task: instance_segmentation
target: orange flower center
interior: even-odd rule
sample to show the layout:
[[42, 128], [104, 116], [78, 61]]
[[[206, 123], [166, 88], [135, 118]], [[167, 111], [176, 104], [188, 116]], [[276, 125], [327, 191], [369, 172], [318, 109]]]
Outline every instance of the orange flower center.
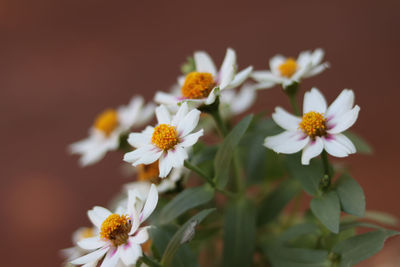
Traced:
[[324, 114], [312, 111], [303, 115], [302, 120], [299, 125], [303, 132], [312, 138], [314, 138], [317, 136], [322, 136], [326, 135], [326, 120], [323, 115]]
[[115, 129], [118, 125], [118, 115], [115, 109], [107, 109], [98, 116], [95, 121], [94, 126], [97, 129], [101, 131], [107, 136], [109, 136]]
[[111, 241], [115, 246], [118, 246], [126, 243], [129, 237], [129, 231], [131, 230], [132, 224], [127, 215], [111, 214], [104, 221], [101, 226], [100, 238]]
[[153, 163], [148, 165], [143, 164], [139, 165], [138, 166], [138, 180], [141, 181], [147, 181], [155, 184], [159, 184], [161, 182], [161, 178], [159, 178], [159, 162], [157, 161]]
[[177, 131], [175, 127], [167, 124], [159, 124], [154, 130], [152, 137], [151, 142], [158, 147], [163, 150], [168, 150], [172, 148], [179, 142], [178, 135]]
[[215, 84], [212, 74], [208, 73], [195, 72], [191, 72], [186, 76], [184, 84], [181, 89], [181, 91], [182, 95], [186, 98], [193, 99], [199, 99], [208, 97], [208, 96], [212, 90], [214, 88]]
[[288, 58], [287, 60], [278, 67], [281, 74], [281, 75], [286, 77], [289, 78], [297, 71], [298, 65], [295, 59], [291, 58]]

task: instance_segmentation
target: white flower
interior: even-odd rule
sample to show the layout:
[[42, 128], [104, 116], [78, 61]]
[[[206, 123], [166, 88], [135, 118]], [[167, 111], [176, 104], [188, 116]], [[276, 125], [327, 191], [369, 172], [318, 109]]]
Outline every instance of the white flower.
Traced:
[[70, 262], [75, 265], [94, 266], [103, 258], [101, 267], [115, 267], [120, 261], [125, 265], [132, 265], [143, 255], [141, 244], [145, 243], [149, 238], [148, 231], [149, 226], [145, 227], [139, 227], [151, 214], [157, 205], [158, 199], [158, 194], [154, 184], [150, 189], [145, 203], [138, 200], [139, 194], [136, 190], [129, 191], [128, 204], [126, 209], [119, 207], [115, 213], [112, 213], [107, 209], [97, 206], [88, 212], [89, 218], [99, 231], [99, 234], [94, 237], [83, 239], [77, 243], [81, 248], [93, 251], [85, 255]]
[[284, 88], [286, 88], [295, 82], [300, 82], [302, 78], [307, 78], [318, 74], [325, 70], [330, 65], [326, 62], [321, 64], [325, 52], [321, 49], [316, 49], [314, 52], [306, 51], [301, 52], [296, 60], [293, 58], [287, 58], [281, 55], [277, 55], [270, 59], [269, 66], [270, 64], [270, 71], [254, 71], [250, 76], [260, 84], [256, 86], [260, 89], [268, 88], [272, 87], [276, 84], [280, 84]]
[[352, 90], [344, 89], [331, 105], [327, 109], [327, 104], [325, 99], [318, 89], [314, 88], [310, 91], [305, 93], [303, 105], [303, 117], [301, 118], [290, 114], [282, 108], [277, 107], [272, 117], [275, 122], [286, 131], [278, 135], [266, 138], [264, 145], [278, 153], [293, 154], [303, 149], [301, 163], [308, 166], [310, 160], [320, 154], [324, 149], [331, 155], [337, 157], [344, 157], [356, 152], [355, 146], [342, 132], [348, 129], [356, 122], [360, 108], [358, 105], [354, 106], [354, 94]]
[[200, 111], [194, 109], [189, 112], [187, 104], [183, 103], [177, 112], [172, 118], [166, 107], [162, 105], [156, 108], [156, 116], [159, 124], [154, 128], [149, 126], [141, 133], [131, 133], [128, 138], [128, 142], [137, 150], [124, 154], [124, 160], [131, 163], [134, 167], [143, 164], [150, 164], [158, 160], [159, 162], [159, 177], [164, 178], [169, 174], [172, 168], [179, 168], [183, 166], [184, 160], [188, 158], [187, 149], [194, 145], [203, 134], [203, 129], [191, 134], [196, 127], [199, 121], [200, 115]]
[[96, 229], [92, 227], [81, 227], [74, 232], [72, 236], [72, 239], [74, 246], [69, 248], [63, 249], [60, 251], [63, 258], [69, 261], [81, 256], [88, 252], [87, 250], [81, 248], [76, 244], [83, 239], [95, 236], [97, 233], [96, 234]]
[[97, 162], [103, 158], [108, 151], [116, 150], [118, 148], [120, 140], [119, 139], [121, 135], [126, 133], [133, 127], [138, 127], [142, 126], [150, 120], [154, 113], [155, 105], [150, 103], [144, 106], [144, 99], [141, 97], [134, 97], [128, 105], [119, 107], [117, 110], [113, 109], [108, 109], [99, 115], [95, 121], [89, 132], [89, 137], [81, 141], [71, 144], [69, 148], [71, 153], [81, 155], [80, 159], [80, 163], [83, 167]]
[[194, 53], [195, 72], [192, 72], [183, 77], [178, 78], [179, 91], [171, 93], [158, 92], [155, 96], [155, 101], [158, 103], [168, 105], [175, 105], [183, 101], [190, 102], [194, 105], [199, 105], [204, 104], [209, 105], [213, 103], [221, 90], [238, 87], [247, 79], [252, 71], [252, 67], [250, 66], [236, 74], [236, 52], [232, 49], [228, 48], [223, 62], [219, 71], [217, 71], [215, 64], [209, 55], [203, 51], [198, 51]]
[[246, 84], [238, 91], [232, 90], [228, 90], [221, 92], [220, 104], [221, 106], [221, 112], [223, 117], [228, 118], [242, 113], [249, 109], [254, 103], [256, 99], [256, 92], [253, 85]]

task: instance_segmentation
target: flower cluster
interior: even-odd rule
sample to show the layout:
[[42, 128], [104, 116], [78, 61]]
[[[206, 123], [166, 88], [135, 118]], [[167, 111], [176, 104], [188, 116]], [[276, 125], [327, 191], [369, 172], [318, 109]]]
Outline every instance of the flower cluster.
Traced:
[[[327, 252], [316, 259], [311, 259], [310, 263], [320, 266], [355, 263], [354, 259], [346, 260], [346, 251], [340, 251], [340, 244], [353, 237], [355, 233], [342, 238], [331, 237], [342, 232], [340, 211], [362, 217], [365, 212], [365, 200], [358, 183], [346, 174], [335, 181], [336, 174], [341, 171], [329, 162], [328, 155], [341, 158], [355, 153], [360, 139], [348, 130], [357, 120], [360, 108], [355, 102], [354, 91], [345, 88], [330, 106], [317, 87], [305, 92], [301, 116], [297, 106], [297, 95], [302, 79], [318, 75], [330, 66], [323, 61], [324, 53], [322, 49], [300, 53], [297, 59], [276, 55], [269, 62], [269, 70], [254, 71], [252, 65], [238, 72], [236, 52], [229, 47], [219, 70], [209, 55], [203, 51], [195, 52], [182, 69], [183, 73], [169, 92], [156, 92], [153, 103], [146, 103], [141, 96], [134, 97], [128, 105], [115, 109], [107, 109], [96, 118], [87, 139], [70, 145], [70, 153], [81, 154], [80, 165], [85, 166], [99, 162], [108, 151], [118, 150], [123, 152], [123, 161], [129, 163], [129, 172], [137, 178], [123, 186], [124, 191], [110, 209], [97, 206], [87, 212], [93, 227], [80, 229], [74, 235], [74, 247], [62, 251], [66, 259], [72, 265], [111, 267], [118, 266], [177, 266], [176, 257], [193, 257], [194, 253], [185, 244], [195, 236], [196, 226], [216, 208], [221, 212], [213, 217], [216, 223], [205, 227], [204, 242], [211, 238], [211, 243], [223, 239], [224, 247], [221, 253], [224, 266], [249, 265], [253, 263], [263, 267], [266, 262], [274, 266], [290, 266], [297, 256], [292, 255], [290, 259], [281, 259], [287, 249], [309, 249], [312, 253]], [[271, 119], [249, 115], [233, 127], [236, 115], [243, 113], [253, 106], [261, 89], [270, 88], [279, 84], [290, 99], [294, 115], [280, 107], [276, 107]], [[302, 217], [296, 209], [287, 219], [283, 209], [293, 196], [302, 192], [300, 187], [314, 197], [309, 206], [314, 217]], [[314, 235], [317, 243], [304, 247], [292, 238], [302, 238], [302, 234], [294, 234], [304, 223], [308, 223], [307, 234]], [[207, 146], [207, 139], [199, 141], [205, 135], [212, 136], [218, 132], [221, 142]], [[224, 195], [230, 205], [216, 197], [210, 209], [198, 209], [202, 205], [207, 204], [218, 194]], [[253, 258], [255, 243], [266, 252]], [[260, 189], [248, 194], [248, 186], [257, 183]], [[188, 218], [187, 211], [196, 208], [198, 212], [194, 217]], [[277, 153], [267, 159], [267, 148]], [[277, 173], [283, 182], [275, 188]], [[279, 169], [272, 176], [266, 167]], [[156, 209], [155, 215], [149, 219], [150, 224], [142, 225]], [[277, 154], [296, 154], [301, 151], [301, 159], [295, 156]], [[178, 217], [189, 220], [176, 229], [183, 222]], [[263, 237], [256, 241], [255, 232]], [[310, 262], [303, 257], [304, 267]], [[248, 232], [240, 230], [247, 227], [251, 228]], [[291, 239], [285, 230], [292, 231]], [[275, 219], [273, 228], [269, 223]], [[242, 250], [250, 252], [243, 256]], [[280, 167], [279, 162], [288, 163]], [[158, 204], [159, 194], [163, 196]], [[308, 247], [316, 247], [315, 252]], [[225, 228], [220, 232], [223, 223]]]

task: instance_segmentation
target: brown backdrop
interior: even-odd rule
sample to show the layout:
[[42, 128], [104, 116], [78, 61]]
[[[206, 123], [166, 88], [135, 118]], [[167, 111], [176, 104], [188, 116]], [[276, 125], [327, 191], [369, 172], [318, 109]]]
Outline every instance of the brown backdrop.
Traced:
[[[105, 205], [125, 181], [118, 172], [121, 162], [121, 154], [109, 156], [100, 164], [83, 169], [78, 168], [77, 159], [66, 154], [66, 145], [84, 137], [95, 116], [106, 107], [113, 107], [125, 103], [133, 94], [144, 94], [149, 101], [156, 90], [168, 90], [178, 74], [180, 64], [196, 49], [206, 49], [220, 62], [227, 46], [235, 48], [242, 67], [252, 64], [258, 69], [266, 68], [268, 59], [278, 52], [295, 57], [300, 50], [321, 47], [325, 49], [332, 68], [316, 78], [308, 79], [302, 89], [317, 85], [331, 100], [344, 88], [354, 88], [361, 110], [360, 117], [354, 129], [363, 135], [375, 148], [374, 156], [353, 155], [345, 161], [352, 163], [352, 172], [365, 189], [368, 209], [386, 211], [400, 216], [398, 190], [400, 186], [398, 167], [400, 150], [398, 116], [400, 44], [399, 25], [400, 1], [226, 1], [127, 1], [37, 0], [33, 1], [3, 0], [0, 4], [0, 70], [1, 146], [0, 227], [2, 266], [59, 266], [58, 249], [69, 246], [72, 231], [82, 225], [87, 225], [86, 210], [96, 204]], [[362, 266], [379, 266], [383, 262], [398, 264], [400, 240], [391, 240], [384, 251]], [[259, 111], [265, 107], [270, 111], [277, 104], [287, 106], [287, 100], [279, 89], [261, 92], [255, 110]]]

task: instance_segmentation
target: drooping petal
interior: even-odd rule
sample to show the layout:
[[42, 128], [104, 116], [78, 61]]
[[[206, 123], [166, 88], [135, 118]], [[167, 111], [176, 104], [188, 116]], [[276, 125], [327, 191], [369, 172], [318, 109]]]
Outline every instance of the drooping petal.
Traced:
[[253, 87], [254, 86], [247, 85], [245, 84], [242, 88], [233, 98], [228, 104], [229, 104], [232, 114], [239, 114], [250, 108], [252, 106], [256, 99], [256, 92]]
[[303, 114], [305, 114], [311, 111], [317, 112], [320, 113], [325, 113], [327, 109], [327, 105], [326, 101], [324, 97], [317, 88], [316, 89], [315, 87], [311, 89], [311, 91], [305, 93], [304, 97], [303, 106]]
[[236, 60], [236, 54], [234, 50], [230, 48], [228, 48], [223, 62], [219, 73], [218, 81], [220, 89], [222, 90], [229, 85], [232, 81], [234, 76]]
[[165, 105], [160, 105], [160, 106], [156, 108], [156, 114], [157, 120], [159, 124], [170, 124], [171, 122], [171, 118], [170, 114], [168, 110]]
[[352, 126], [356, 121], [357, 120], [360, 109], [360, 108], [357, 104], [354, 108], [344, 113], [337, 117], [334, 117], [332, 120], [328, 121], [328, 128], [327, 132], [331, 134], [337, 134], [342, 132], [346, 130]]
[[201, 136], [203, 136], [204, 131], [202, 129], [194, 133], [188, 135], [184, 137], [181, 141], [180, 146], [185, 147], [189, 147], [195, 144]]
[[179, 137], [184, 137], [193, 131], [197, 125], [199, 121], [201, 112], [199, 110], [195, 109], [193, 109], [180, 121], [178, 123], [177, 129]]
[[353, 91], [349, 89], [344, 89], [328, 108], [326, 113], [326, 117], [330, 119], [337, 117], [350, 110], [353, 108], [355, 96]]
[[309, 143], [303, 150], [302, 154], [301, 161], [303, 165], [309, 165], [310, 160], [315, 157], [319, 155], [322, 151], [324, 147], [324, 144], [321, 138], [320, 137], [316, 137], [316, 139], [310, 142]]
[[163, 153], [159, 159], [159, 177], [161, 178], [165, 178], [170, 172], [172, 168], [172, 163], [170, 158], [169, 158], [167, 153]]
[[194, 53], [194, 58], [196, 70], [198, 72], [204, 72], [211, 73], [215, 78], [217, 75], [217, 71], [214, 63], [210, 56], [206, 52], [202, 51], [198, 51]]
[[183, 167], [184, 163], [184, 159], [185, 161], [188, 157], [188, 155], [186, 151], [183, 147], [179, 146], [176, 146], [175, 148], [168, 151], [168, 157], [170, 158], [172, 165], [172, 167], [176, 168]]
[[182, 103], [177, 112], [173, 118], [171, 124], [173, 126], [178, 126], [179, 122], [181, 122], [187, 114], [189, 110], [188, 105], [185, 101], [184, 103]]
[[305, 147], [309, 141], [309, 137], [304, 135], [301, 131], [286, 131], [274, 136], [268, 137], [265, 139], [264, 146], [268, 147], [278, 153], [283, 153], [290, 154], [295, 153], [299, 151]]
[[87, 238], [85, 238], [77, 242], [78, 246], [84, 249], [88, 250], [92, 250], [97, 249], [106, 245], [106, 242], [102, 240], [97, 236], [93, 237]]
[[158, 198], [158, 192], [155, 185], [153, 184], [152, 184], [144, 206], [141, 214], [139, 218], [139, 222], [141, 223], [147, 219], [152, 213], [156, 207], [157, 206]]
[[115, 267], [120, 259], [119, 250], [118, 248], [111, 248], [107, 253], [103, 260], [102, 265], [101, 263], [100, 267]]
[[282, 108], [281, 107], [277, 107], [276, 106], [275, 111], [272, 115], [273, 120], [281, 127], [286, 130], [296, 131], [299, 127], [300, 121], [301, 123], [301, 118], [298, 117], [291, 114]]
[[251, 73], [254, 67], [250, 66], [245, 69], [241, 71], [235, 75], [233, 80], [232, 81], [229, 85], [229, 88], [234, 88], [239, 86], [248, 78]]
[[108, 209], [99, 206], [95, 206], [94, 208], [88, 211], [88, 216], [92, 223], [98, 228], [100, 228], [103, 222], [108, 216], [112, 214]]
[[122, 261], [126, 266], [133, 266], [142, 255], [142, 249], [140, 245], [134, 243], [129, 240], [129, 243], [120, 247], [119, 250], [119, 254]]
[[155, 161], [161, 156], [162, 152], [162, 150], [151, 144], [149, 144], [140, 147], [133, 151], [128, 153], [124, 154], [124, 161], [132, 163], [133, 166], [136, 166], [140, 164], [149, 164]]
[[99, 260], [109, 249], [109, 247], [104, 247], [106, 248], [99, 249], [87, 254], [72, 261], [70, 262], [73, 264], [78, 265], [95, 262]]
[[142, 244], [146, 242], [149, 238], [148, 229], [151, 227], [149, 226], [145, 226], [147, 227], [142, 227], [137, 230], [134, 236], [130, 237], [129, 240], [131, 242], [137, 244]]

